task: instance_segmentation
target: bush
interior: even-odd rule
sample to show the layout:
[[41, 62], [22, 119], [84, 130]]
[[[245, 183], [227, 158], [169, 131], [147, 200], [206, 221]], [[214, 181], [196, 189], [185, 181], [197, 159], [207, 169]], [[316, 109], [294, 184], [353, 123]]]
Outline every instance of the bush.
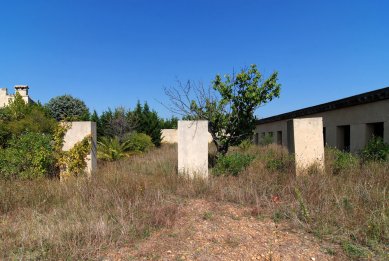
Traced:
[[151, 137], [143, 133], [132, 133], [134, 134], [130, 134], [127, 140], [125, 141], [127, 150], [129, 151], [138, 152], [145, 152], [154, 147], [154, 145]]
[[26, 104], [21, 96], [17, 93], [13, 101], [7, 106], [3, 108], [0, 108], [0, 147], [3, 148], [8, 147], [8, 143], [10, 139], [14, 136], [19, 136], [26, 132], [43, 133], [48, 134], [52, 134], [54, 129], [56, 125], [56, 121], [52, 118], [44, 107], [38, 103], [32, 104]]
[[389, 144], [385, 143], [381, 137], [373, 137], [363, 150], [362, 149], [361, 155], [362, 159], [366, 161], [385, 161], [389, 159]]
[[46, 107], [51, 115], [58, 121], [66, 120], [69, 121], [82, 121], [89, 120], [90, 116], [89, 110], [83, 101], [79, 99], [73, 97], [69, 95], [63, 95], [51, 99], [46, 105]]
[[99, 159], [107, 161], [114, 161], [122, 158], [128, 155], [127, 150], [128, 152], [128, 148], [126, 143], [121, 142], [119, 138], [117, 137], [112, 138], [108, 137], [102, 137], [98, 143], [98, 151], [97, 155]]
[[0, 176], [3, 178], [15, 178], [30, 179], [48, 176], [53, 173], [55, 162], [51, 140], [52, 140], [50, 135], [35, 133], [26, 133], [18, 137], [14, 136], [9, 143], [9, 147], [5, 149], [0, 149]]
[[339, 174], [343, 172], [353, 170], [357, 167], [358, 167], [359, 162], [357, 157], [350, 153], [341, 151], [337, 149], [333, 148], [327, 148], [327, 153], [332, 160], [332, 173], [335, 174]]
[[245, 154], [237, 153], [232, 153], [234, 154], [229, 154], [220, 156], [217, 160], [217, 162], [213, 173], [218, 176], [221, 175], [231, 175], [236, 176], [242, 171], [248, 167], [254, 158], [254, 156]]

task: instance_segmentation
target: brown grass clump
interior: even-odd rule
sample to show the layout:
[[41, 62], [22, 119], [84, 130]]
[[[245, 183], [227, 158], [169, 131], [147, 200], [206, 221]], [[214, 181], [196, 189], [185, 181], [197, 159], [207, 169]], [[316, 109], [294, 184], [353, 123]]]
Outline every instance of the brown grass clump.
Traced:
[[251, 165], [237, 177], [225, 176], [211, 177], [208, 182], [201, 180], [191, 180], [177, 175], [176, 146], [165, 146], [147, 154], [137, 156], [117, 162], [100, 165], [100, 171], [91, 179], [76, 179], [61, 183], [55, 180], [15, 181], [0, 181], [0, 259], [93, 259], [115, 249], [149, 236], [155, 229], [172, 226], [177, 215], [178, 208], [186, 199], [199, 198], [214, 201], [228, 201], [252, 207], [252, 216], [268, 216], [277, 222], [286, 222], [305, 229], [320, 238], [339, 243], [350, 257], [387, 257], [389, 237], [389, 202], [388, 185], [389, 165], [385, 163], [355, 164], [334, 174], [334, 158], [330, 151], [327, 156], [326, 173], [322, 174], [312, 171], [309, 176], [295, 178], [293, 174], [293, 162], [288, 154], [281, 148], [274, 146], [264, 148], [252, 147], [244, 152], [257, 156]]

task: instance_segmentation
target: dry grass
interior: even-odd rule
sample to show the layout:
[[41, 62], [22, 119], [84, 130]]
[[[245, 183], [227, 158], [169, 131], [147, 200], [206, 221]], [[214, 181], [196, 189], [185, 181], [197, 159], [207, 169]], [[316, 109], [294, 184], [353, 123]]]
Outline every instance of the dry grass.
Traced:
[[142, 156], [104, 165], [92, 180], [78, 179], [62, 183], [55, 180], [19, 181], [0, 181], [0, 259], [93, 259], [115, 249], [135, 242], [148, 236], [153, 231], [162, 227], [169, 227], [174, 223], [179, 205], [191, 198], [201, 198], [214, 201], [226, 201], [242, 204], [253, 208], [252, 214], [258, 216], [270, 216], [276, 221], [287, 222], [303, 228], [321, 238], [341, 244], [348, 255], [352, 257], [372, 256], [383, 259], [387, 257], [389, 238], [389, 202], [388, 185], [389, 165], [382, 163], [365, 164], [348, 169], [336, 175], [331, 174], [333, 164], [330, 154], [327, 161], [327, 174], [320, 174], [314, 171], [307, 177], [294, 178], [291, 165], [286, 152], [277, 147], [251, 148], [246, 152], [257, 156], [249, 168], [237, 177], [213, 177], [207, 182], [200, 180], [189, 180], [176, 174], [176, 147], [166, 146]]

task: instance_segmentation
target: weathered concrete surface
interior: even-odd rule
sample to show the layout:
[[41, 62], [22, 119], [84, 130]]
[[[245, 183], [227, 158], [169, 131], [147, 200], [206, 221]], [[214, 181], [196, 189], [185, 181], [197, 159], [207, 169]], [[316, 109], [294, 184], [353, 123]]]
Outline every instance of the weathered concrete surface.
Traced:
[[79, 121], [77, 122], [68, 122], [71, 126], [65, 135], [64, 140], [63, 150], [66, 151], [70, 150], [76, 143], [82, 141], [86, 136], [91, 135], [92, 139], [92, 146], [90, 154], [86, 158], [87, 166], [85, 170], [88, 175], [89, 176], [97, 170], [97, 149], [96, 144], [97, 140], [96, 127], [96, 123], [89, 121]]
[[188, 175], [191, 177], [198, 176], [204, 178], [208, 178], [208, 121], [178, 121], [178, 169], [179, 173], [183, 173]]
[[[178, 141], [178, 129], [162, 129], [162, 143], [177, 143]], [[208, 132], [208, 143], [211, 143], [213, 140], [211, 133]]]
[[177, 143], [177, 129], [163, 129], [161, 130], [162, 136], [162, 143]]
[[316, 165], [319, 169], [324, 170], [324, 159], [323, 128], [323, 122], [321, 117], [315, 118], [294, 119], [287, 122], [288, 132], [288, 148], [290, 152], [295, 154], [296, 175], [304, 175], [307, 169], [313, 165]]

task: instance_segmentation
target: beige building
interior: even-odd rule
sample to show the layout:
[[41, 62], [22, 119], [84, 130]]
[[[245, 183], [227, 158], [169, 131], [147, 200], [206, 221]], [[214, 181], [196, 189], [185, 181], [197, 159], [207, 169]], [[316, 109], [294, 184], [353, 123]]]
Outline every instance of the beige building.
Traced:
[[334, 147], [346, 151], [357, 152], [363, 149], [373, 135], [383, 138], [385, 142], [389, 143], [389, 87], [373, 91], [330, 102], [298, 110], [258, 120], [255, 132], [255, 142], [258, 144], [269, 141], [288, 147], [287, 121], [296, 118], [304, 118], [323, 117], [323, 143], [328, 146]]
[[[14, 98], [15, 94], [9, 94], [7, 88], [0, 88], [0, 107], [3, 107], [8, 105], [10, 101], [12, 101]], [[31, 103], [33, 102], [32, 99], [31, 100], [28, 93], [29, 87], [26, 85], [14, 85], [15, 93], [19, 93], [22, 97], [25, 102], [27, 103]]]

